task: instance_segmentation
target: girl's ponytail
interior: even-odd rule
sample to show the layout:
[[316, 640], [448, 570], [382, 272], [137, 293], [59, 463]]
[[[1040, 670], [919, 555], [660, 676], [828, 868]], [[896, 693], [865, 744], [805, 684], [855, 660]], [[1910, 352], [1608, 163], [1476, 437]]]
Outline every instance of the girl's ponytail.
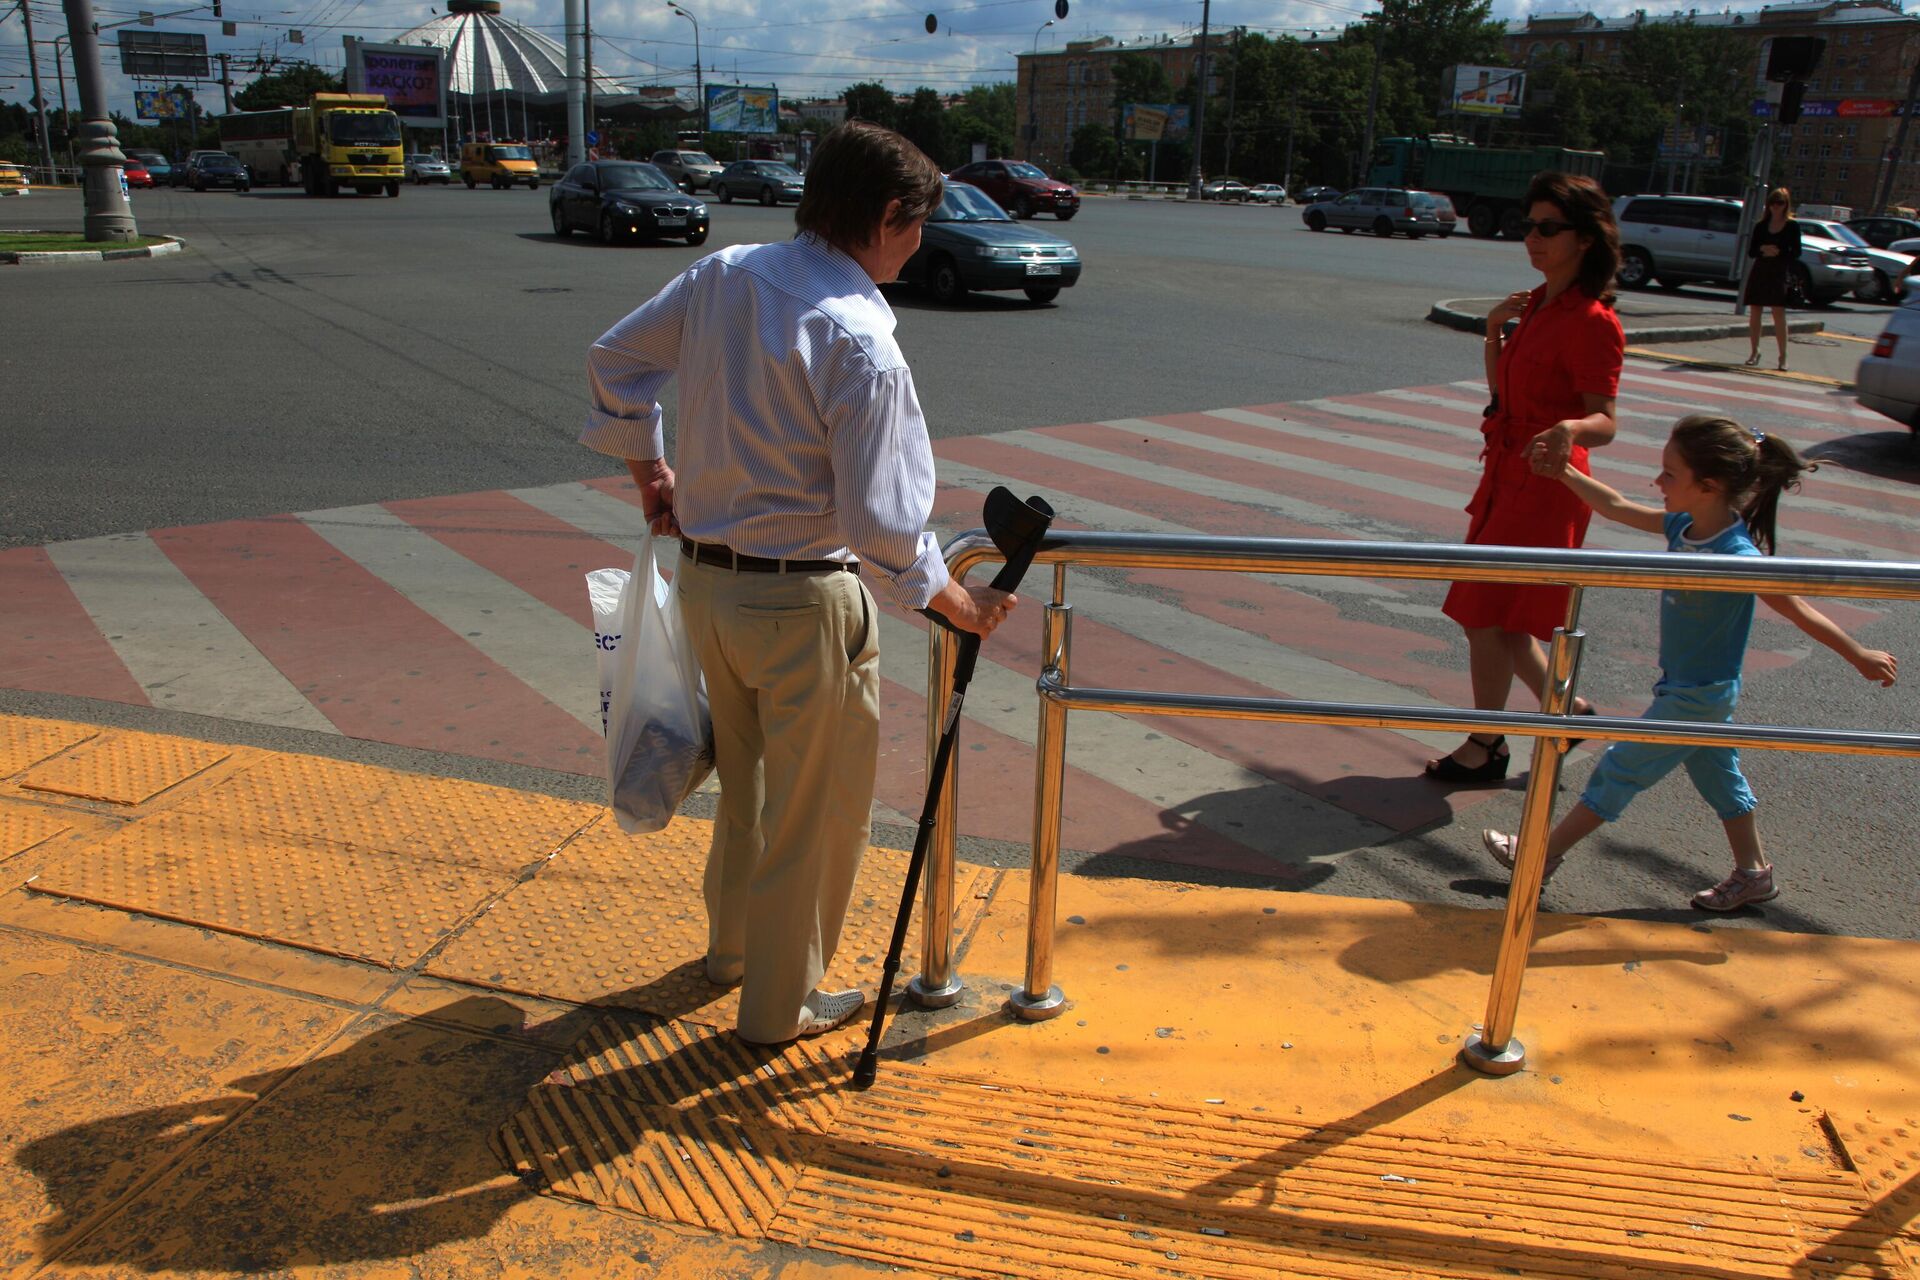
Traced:
[[1797, 489], [1800, 475], [1817, 467], [1803, 460], [1787, 442], [1747, 428], [1732, 419], [1716, 415], [1692, 415], [1678, 421], [1670, 438], [1698, 482], [1714, 485], [1742, 517], [1756, 546], [1765, 554], [1774, 554], [1777, 507], [1782, 490]]

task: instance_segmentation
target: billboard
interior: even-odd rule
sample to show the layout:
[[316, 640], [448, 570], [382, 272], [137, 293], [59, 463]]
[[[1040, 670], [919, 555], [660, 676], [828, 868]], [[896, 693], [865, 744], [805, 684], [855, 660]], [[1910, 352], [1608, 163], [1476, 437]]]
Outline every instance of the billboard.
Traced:
[[705, 86], [707, 130], [718, 132], [757, 133], [772, 134], [778, 132], [778, 89], [709, 84]]
[[159, 121], [191, 118], [193, 100], [183, 91], [149, 91], [135, 90], [134, 95], [137, 119]]
[[381, 95], [406, 127], [441, 129], [446, 121], [445, 95], [446, 83], [444, 50], [437, 46], [376, 44], [345, 36], [345, 80], [347, 92]]
[[182, 79], [211, 79], [205, 35], [196, 33], [172, 33], [122, 28], [118, 42], [122, 74], [135, 77]]
[[[1801, 110], [1804, 117], [1842, 118], [1888, 118], [1902, 116], [1906, 104], [1894, 99], [1845, 98], [1820, 100], [1804, 99]], [[1766, 117], [1774, 114], [1778, 106], [1763, 99], [1755, 99], [1752, 105], [1752, 114], [1757, 117]]]
[[1458, 65], [1450, 69], [1447, 78], [1449, 99], [1447, 109], [1453, 113], [1478, 115], [1518, 116], [1521, 112], [1525, 75], [1524, 70], [1474, 65]]
[[1151, 142], [1183, 140], [1188, 136], [1190, 125], [1190, 106], [1175, 104], [1127, 103], [1124, 108], [1123, 121], [1123, 133], [1126, 140]]

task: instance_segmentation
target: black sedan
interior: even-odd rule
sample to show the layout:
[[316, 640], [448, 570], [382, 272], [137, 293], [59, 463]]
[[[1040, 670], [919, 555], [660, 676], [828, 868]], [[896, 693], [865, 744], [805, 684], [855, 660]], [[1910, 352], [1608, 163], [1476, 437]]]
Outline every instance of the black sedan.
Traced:
[[1329, 186], [1309, 186], [1297, 192], [1295, 198], [1297, 203], [1304, 205], [1337, 199], [1342, 193], [1341, 189]]
[[923, 227], [921, 246], [901, 271], [900, 279], [924, 285], [938, 302], [951, 303], [960, 300], [968, 290], [1021, 290], [1036, 305], [1054, 301], [1061, 289], [1076, 284], [1083, 268], [1075, 246], [1061, 237], [1020, 224], [976, 187], [948, 180], [941, 203]]
[[248, 172], [237, 159], [224, 153], [203, 153], [195, 154], [172, 178], [172, 186], [190, 186], [193, 190], [203, 192], [213, 187], [227, 187], [239, 191], [248, 191], [251, 184]]
[[609, 162], [578, 164], [550, 189], [550, 213], [554, 234], [564, 238], [577, 229], [592, 230], [603, 244], [612, 244], [625, 239], [651, 240], [680, 239], [695, 247], [707, 241], [710, 222], [706, 204], [684, 192], [658, 168], [643, 162]]

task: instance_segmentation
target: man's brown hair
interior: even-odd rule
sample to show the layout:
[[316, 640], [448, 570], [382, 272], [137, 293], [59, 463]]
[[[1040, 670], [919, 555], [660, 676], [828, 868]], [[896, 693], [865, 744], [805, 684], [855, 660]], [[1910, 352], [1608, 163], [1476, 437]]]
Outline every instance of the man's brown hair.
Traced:
[[795, 214], [798, 229], [816, 234], [845, 252], [866, 247], [874, 240], [891, 201], [901, 201], [894, 223], [896, 227], [927, 218], [938, 206], [944, 192], [941, 171], [916, 145], [897, 132], [866, 121], [850, 121], [833, 128], [817, 146], [807, 167], [804, 192]]

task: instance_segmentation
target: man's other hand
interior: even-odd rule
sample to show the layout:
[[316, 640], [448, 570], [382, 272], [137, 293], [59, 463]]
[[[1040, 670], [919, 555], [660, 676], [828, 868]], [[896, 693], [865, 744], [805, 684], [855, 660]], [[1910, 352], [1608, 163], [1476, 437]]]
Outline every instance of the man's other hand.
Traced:
[[1016, 595], [986, 586], [963, 586], [952, 580], [929, 603], [929, 607], [943, 616], [956, 628], [984, 637], [990, 636], [1020, 602]]

